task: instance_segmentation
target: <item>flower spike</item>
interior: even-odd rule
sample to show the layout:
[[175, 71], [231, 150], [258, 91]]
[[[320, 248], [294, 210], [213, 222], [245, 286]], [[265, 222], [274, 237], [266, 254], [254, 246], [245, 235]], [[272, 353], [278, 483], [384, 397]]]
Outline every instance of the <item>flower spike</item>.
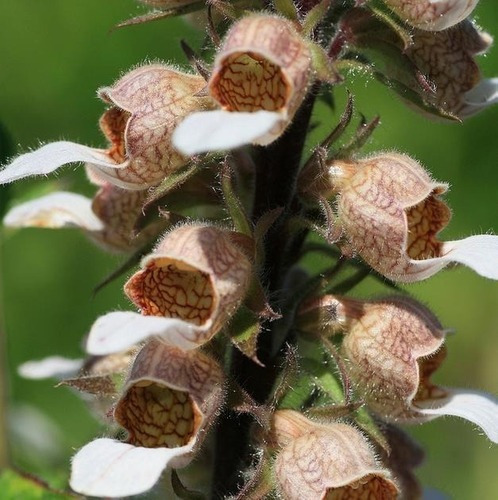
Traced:
[[134, 274], [125, 285], [125, 292], [140, 309], [142, 314], [131, 312], [112, 312], [98, 319], [90, 332], [87, 344], [88, 352], [94, 354], [117, 352], [151, 336], [159, 335], [166, 342], [184, 349], [192, 349], [210, 340], [223, 326], [236, 310], [244, 297], [249, 285], [251, 276], [251, 265], [245, 254], [232, 240], [229, 232], [212, 226], [187, 225], [178, 227], [166, 234], [152, 253], [142, 260], [142, 270]]

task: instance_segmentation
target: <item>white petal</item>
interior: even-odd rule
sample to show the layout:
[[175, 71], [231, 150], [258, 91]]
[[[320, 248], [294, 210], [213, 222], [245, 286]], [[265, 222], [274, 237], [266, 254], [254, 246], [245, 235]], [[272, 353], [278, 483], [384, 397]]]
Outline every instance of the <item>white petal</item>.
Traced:
[[75, 143], [63, 141], [48, 144], [32, 152], [27, 153], [17, 157], [14, 161], [3, 168], [0, 172], [0, 184], [8, 183], [23, 178], [36, 175], [46, 175], [51, 173], [65, 164], [77, 162], [88, 162], [93, 164], [115, 168], [121, 168], [123, 165], [117, 165], [103, 151]]
[[432, 276], [451, 263], [457, 263], [462, 264], [472, 269], [482, 276], [491, 279], [498, 280], [498, 236], [494, 235], [477, 235], [460, 240], [443, 243], [441, 257], [419, 260], [411, 260], [409, 267], [403, 275], [392, 275], [384, 274], [388, 277], [400, 282], [414, 282], [423, 280]]
[[494, 235], [479, 235], [466, 238], [462, 240], [444, 243], [443, 248], [444, 256], [441, 258], [449, 262], [454, 262], [466, 265], [482, 276], [491, 279], [498, 280], [498, 236]]
[[285, 119], [285, 114], [261, 110], [253, 113], [245, 112], [231, 112], [220, 110], [191, 113], [175, 130], [172, 137], [173, 146], [183, 154], [187, 156], [206, 152], [231, 149], [255, 142], [267, 135], [274, 127]]
[[150, 448], [136, 447], [129, 444], [105, 438], [93, 441], [82, 448], [73, 458], [70, 485], [73, 490], [84, 495], [115, 498], [139, 494], [150, 490], [160, 478], [162, 472], [173, 458], [190, 453], [192, 445], [173, 448]]
[[481, 110], [482, 109], [492, 105], [498, 103], [498, 78], [494, 78], [490, 79], [485, 79], [464, 95], [464, 99], [465, 107], [460, 111], [459, 115], [464, 117], [469, 116]]
[[188, 350], [199, 346], [203, 341], [201, 337], [202, 332], [206, 331], [206, 327], [200, 327], [175, 318], [169, 318], [154, 316], [145, 316], [131, 311], [125, 312], [118, 311], [109, 313], [97, 319], [93, 325], [88, 336], [86, 348], [88, 353], [96, 355], [103, 355], [123, 351], [151, 336], [160, 336], [166, 343]]
[[104, 224], [95, 214], [92, 210], [92, 200], [78, 194], [67, 192], [55, 192], [34, 200], [16, 206], [8, 212], [4, 219], [4, 225], [14, 227], [34, 227], [57, 228], [71, 226], [75, 226], [83, 228], [89, 231], [100, 231], [104, 229]]
[[420, 410], [422, 414], [436, 416], [449, 415], [459, 417], [469, 421], [475, 424], [482, 429], [488, 438], [494, 443], [498, 443], [498, 402], [491, 396], [485, 393], [473, 392], [460, 389], [450, 389], [450, 397], [443, 405], [437, 408], [425, 408]]
[[52, 378], [61, 379], [70, 377], [76, 375], [83, 365], [83, 359], [69, 359], [57, 356], [52, 356], [36, 361], [29, 361], [20, 365], [17, 370], [20, 376], [29, 379], [39, 379]]

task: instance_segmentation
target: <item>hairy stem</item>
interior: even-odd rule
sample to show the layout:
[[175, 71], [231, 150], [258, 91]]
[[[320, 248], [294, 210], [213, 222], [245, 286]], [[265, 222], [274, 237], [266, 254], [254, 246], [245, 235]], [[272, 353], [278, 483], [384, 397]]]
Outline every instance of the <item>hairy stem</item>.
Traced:
[[[281, 302], [283, 277], [288, 269], [289, 258], [288, 254], [290, 247], [294, 253], [291, 235], [286, 233], [287, 219], [299, 209], [294, 198], [296, 179], [299, 171], [304, 144], [315, 99], [316, 88], [313, 88], [296, 115], [294, 120], [283, 136], [268, 147], [258, 147], [253, 150], [254, 162], [257, 167], [255, 195], [252, 218], [254, 222], [270, 210], [280, 207], [284, 210], [279, 218], [268, 232], [265, 239], [265, 258], [260, 272], [272, 306], [278, 309]], [[243, 482], [239, 472], [250, 463], [249, 435], [252, 419], [247, 415], [238, 415], [227, 410], [220, 420], [217, 431], [215, 468], [213, 486], [213, 499], [237, 493]], [[231, 353], [230, 374], [258, 403], [264, 403], [268, 398], [279, 372], [277, 361], [271, 354], [272, 323], [263, 325], [258, 347], [258, 356], [265, 367], [257, 365], [234, 348]]]

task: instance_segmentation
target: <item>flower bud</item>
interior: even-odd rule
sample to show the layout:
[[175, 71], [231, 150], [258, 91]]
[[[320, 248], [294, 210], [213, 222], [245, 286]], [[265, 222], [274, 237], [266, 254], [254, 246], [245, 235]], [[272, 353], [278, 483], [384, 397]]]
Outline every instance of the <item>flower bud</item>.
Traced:
[[77, 492], [93, 496], [120, 497], [141, 493], [151, 488], [167, 466], [184, 467], [190, 462], [205, 436], [207, 428], [211, 425], [223, 400], [223, 375], [220, 367], [213, 359], [198, 350], [185, 351], [152, 339], [142, 348], [134, 362], [122, 395], [114, 410], [114, 419], [128, 431], [128, 438], [126, 443], [108, 439], [98, 439], [83, 447], [73, 459], [71, 486]]
[[206, 86], [203, 77], [179, 72], [165, 65], [152, 64], [140, 67], [126, 74], [112, 86], [100, 89], [99, 96], [112, 106], [100, 118], [100, 126], [110, 145], [104, 151], [69, 142], [57, 142], [48, 144], [33, 152], [22, 155], [0, 171], [0, 184], [30, 176], [47, 174], [68, 163], [85, 162], [93, 176], [125, 189], [141, 190], [159, 183], [169, 174], [186, 164], [187, 159], [172, 148], [171, 135], [175, 126], [189, 113], [211, 106], [211, 98], [195, 96]]
[[468, 20], [456, 26], [443, 32], [432, 33], [416, 29], [412, 35], [412, 44], [406, 49], [406, 54], [434, 88], [433, 92], [424, 92], [422, 96], [425, 101], [448, 113], [463, 119], [472, 115], [497, 102], [498, 79], [482, 79], [479, 67], [475, 60], [476, 55], [484, 53], [492, 44], [492, 36], [478, 29]]
[[434, 182], [419, 163], [407, 156], [395, 153], [383, 153], [360, 160], [334, 161], [329, 170], [330, 182], [339, 193], [337, 203], [338, 221], [349, 244], [374, 270], [395, 281], [412, 282], [428, 278], [452, 262], [464, 264], [483, 276], [498, 280], [498, 268], [496, 264], [498, 256], [498, 237], [490, 235], [472, 236], [459, 241], [444, 242], [438, 241], [438, 234], [449, 222], [451, 215], [450, 209], [439, 197], [448, 189], [446, 184]]
[[230, 232], [213, 226], [185, 225], [172, 230], [164, 236], [152, 253], [142, 260], [142, 269], [133, 275], [125, 285], [125, 292], [140, 309], [142, 314], [130, 312], [112, 312], [98, 319], [89, 335], [87, 348], [90, 353], [101, 354], [121, 350], [152, 335], [160, 335], [165, 342], [187, 349], [192, 349], [210, 340], [226, 323], [236, 310], [245, 296], [251, 277], [251, 263], [241, 248], [234, 242]]
[[481, 427], [492, 441], [498, 441], [498, 404], [488, 395], [440, 387], [431, 382], [431, 377], [445, 358], [446, 352], [443, 345], [446, 332], [432, 312], [414, 300], [407, 297], [398, 296], [369, 302], [353, 301], [351, 305], [348, 298], [338, 298], [343, 305], [342, 310], [346, 312], [342, 350], [347, 363], [349, 374], [358, 392], [371, 410], [388, 421], [410, 423], [424, 422], [441, 415], [454, 415], [468, 420]]
[[312, 421], [297, 412], [289, 410], [282, 410], [274, 413], [274, 431], [276, 442], [281, 448], [277, 455], [274, 468], [276, 481], [283, 498], [290, 500], [315, 500], [329, 498], [363, 497], [387, 500], [397, 498], [398, 488], [391, 478], [390, 473], [379, 464], [372, 449], [363, 435], [352, 426], [340, 423], [322, 424]]
[[311, 54], [306, 42], [290, 21], [280, 17], [264, 14], [252, 14], [237, 21], [229, 31], [223, 44], [217, 54], [207, 88], [222, 110], [194, 114], [187, 118], [175, 132], [174, 141], [176, 147], [187, 154], [235, 147], [251, 142], [262, 145], [269, 144], [279, 137], [292, 120], [306, 93], [311, 77]]
[[135, 225], [142, 212], [143, 207], [148, 195], [147, 191], [134, 191], [124, 190], [109, 183], [105, 182], [92, 200], [81, 195], [69, 192], [55, 192], [34, 200], [16, 206], [5, 216], [4, 225], [14, 227], [35, 227], [50, 228], [79, 227], [95, 242], [110, 251], [127, 252], [142, 246], [160, 232], [164, 227], [164, 222], [158, 221], [150, 225], [137, 235], [133, 232]]
[[384, 0], [387, 5], [403, 20], [413, 26], [424, 30], [435, 31], [444, 30], [459, 23], [471, 14], [479, 0]]

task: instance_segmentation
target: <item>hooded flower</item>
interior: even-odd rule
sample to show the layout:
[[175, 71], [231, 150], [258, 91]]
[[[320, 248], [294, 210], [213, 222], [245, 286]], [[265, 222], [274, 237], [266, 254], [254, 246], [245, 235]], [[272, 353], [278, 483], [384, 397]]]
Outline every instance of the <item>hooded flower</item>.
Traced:
[[321, 424], [310, 420], [300, 413], [290, 410], [281, 410], [274, 413], [273, 427], [276, 443], [279, 448], [274, 467], [276, 481], [283, 498], [290, 500], [319, 500], [331, 498], [374, 498], [378, 500], [396, 499], [398, 495], [398, 488], [391, 478], [389, 471], [379, 463], [372, 448], [364, 436], [352, 426], [341, 423]]
[[471, 14], [478, 3], [478, 0], [383, 0], [400, 18], [413, 26], [424, 30], [435, 31], [444, 30], [459, 23]]
[[349, 374], [359, 393], [369, 408], [385, 420], [401, 423], [411, 423], [424, 422], [442, 415], [453, 415], [469, 420], [481, 428], [493, 442], [498, 442], [498, 403], [488, 395], [472, 391], [446, 388], [435, 385], [430, 378], [444, 360], [446, 353], [444, 343], [446, 332], [431, 311], [414, 300], [403, 296], [391, 297], [374, 301], [360, 301], [342, 297], [327, 296], [314, 304], [318, 307], [326, 306], [331, 326], [340, 328], [344, 333], [342, 352], [347, 362]]
[[134, 191], [124, 190], [105, 181], [92, 200], [81, 195], [69, 192], [55, 192], [34, 200], [23, 203], [13, 208], [4, 219], [4, 225], [12, 227], [33, 227], [52, 228], [75, 227], [81, 228], [90, 238], [108, 250], [127, 252], [142, 246], [160, 232], [166, 223], [158, 220], [136, 235], [134, 229], [148, 195], [147, 191]]
[[171, 137], [174, 128], [183, 117], [192, 112], [209, 107], [211, 99], [195, 96], [206, 86], [203, 77], [180, 72], [164, 65], [152, 64], [140, 67], [126, 74], [112, 86], [100, 89], [99, 96], [111, 106], [101, 117], [100, 126], [109, 143], [108, 149], [96, 149], [69, 142], [50, 143], [35, 151], [20, 156], [0, 172], [0, 183], [6, 183], [29, 176], [48, 174], [65, 164], [76, 162], [86, 162], [94, 178], [107, 181], [124, 189], [142, 190], [160, 182], [168, 175], [187, 163], [187, 159], [172, 148]]
[[465, 119], [498, 102], [498, 78], [488, 79], [482, 79], [481, 72], [474, 56], [487, 52], [493, 41], [491, 36], [475, 27], [470, 21], [465, 21], [457, 26], [438, 33], [416, 30], [412, 33], [412, 44], [406, 49], [406, 54], [433, 87], [433, 92], [425, 92], [423, 96], [424, 100], [440, 109], [461, 119]]
[[105, 497], [121, 497], [143, 493], [153, 487], [166, 467], [184, 467], [189, 463], [200, 446], [222, 403], [223, 397], [223, 375], [218, 363], [199, 350], [184, 351], [176, 347], [167, 345], [157, 340], [151, 340], [141, 350], [135, 360], [121, 396], [114, 409], [114, 420], [127, 431], [128, 436], [126, 442], [105, 438], [95, 440], [83, 447], [73, 458], [70, 484], [75, 491], [87, 495]]
[[451, 263], [464, 264], [483, 276], [498, 280], [498, 237], [491, 235], [472, 236], [461, 240], [445, 242], [439, 241], [438, 234], [450, 221], [451, 211], [439, 196], [447, 190], [447, 185], [433, 181], [419, 163], [407, 156], [395, 153], [383, 153], [360, 160], [336, 160], [329, 166], [327, 176], [334, 191], [338, 192], [337, 207], [338, 222], [352, 250], [358, 253], [373, 269], [393, 280], [403, 282], [414, 282], [428, 278]]
[[178, 150], [187, 155], [208, 151], [233, 148], [249, 143], [266, 145], [278, 138], [289, 124], [303, 99], [311, 78], [311, 54], [307, 44], [291, 22], [280, 17], [264, 14], [252, 14], [237, 21], [229, 31], [223, 44], [217, 54], [208, 86], [209, 93], [221, 108], [215, 111], [193, 113], [184, 120], [174, 133], [173, 141]]
[[233, 239], [230, 232], [213, 226], [187, 225], [175, 228], [162, 238], [153, 252], [143, 259], [140, 271], [134, 274], [125, 285], [125, 290], [130, 299], [140, 308], [142, 314], [131, 312], [112, 312], [98, 319], [89, 334], [87, 349], [91, 354], [103, 354], [122, 350], [150, 336], [159, 335], [164, 341], [185, 349], [192, 349], [210, 340], [226, 323], [239, 306], [247, 291], [251, 276], [251, 263], [246, 255]]

